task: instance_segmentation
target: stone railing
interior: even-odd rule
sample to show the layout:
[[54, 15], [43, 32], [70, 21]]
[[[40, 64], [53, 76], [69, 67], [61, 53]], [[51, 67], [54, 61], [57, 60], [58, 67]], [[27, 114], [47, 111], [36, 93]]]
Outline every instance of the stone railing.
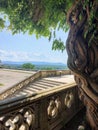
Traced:
[[[72, 84], [67, 85], [65, 84], [63, 85], [58, 88], [55, 88], [48, 91], [39, 93], [39, 94], [34, 96], [30, 95], [27, 97], [23, 97], [23, 96], [15, 98], [3, 99], [5, 100], [0, 101], [0, 130], [60, 130], [76, 113], [80, 110], [82, 106], [78, 98], [77, 89], [76, 84], [74, 83]], [[40, 76], [36, 76], [37, 79]], [[29, 79], [30, 81], [33, 79]]]
[[39, 72], [41, 72], [41, 76], [42, 78], [45, 77], [52, 76], [56, 76], [67, 75], [71, 75], [73, 73], [69, 70], [50, 70], [52, 71], [48, 70], [43, 71], [45, 70], [41, 71]]
[[69, 70], [59, 70], [61, 71], [57, 70], [50, 70], [52, 71], [48, 70], [50, 71], [46, 70], [48, 71], [39, 71], [35, 73], [31, 76], [29, 77], [24, 80], [22, 80], [22, 81], [18, 83], [13, 86], [12, 86], [8, 89], [3, 92], [0, 92], [0, 100], [2, 100], [6, 98], [10, 95], [14, 93], [18, 90], [21, 89], [21, 88], [26, 86], [32, 82], [40, 78], [51, 76], [55, 76], [64, 75], [71, 74], [71, 71]]

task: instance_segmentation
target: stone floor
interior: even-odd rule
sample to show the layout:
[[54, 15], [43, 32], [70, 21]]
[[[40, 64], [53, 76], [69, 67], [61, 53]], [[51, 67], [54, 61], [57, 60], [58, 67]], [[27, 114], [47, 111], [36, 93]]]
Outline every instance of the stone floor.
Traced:
[[4, 92], [6, 90], [17, 83], [22, 81], [23, 80], [35, 73], [36, 72], [31, 71], [27, 71], [15, 70], [4, 69], [0, 69], [0, 93]]

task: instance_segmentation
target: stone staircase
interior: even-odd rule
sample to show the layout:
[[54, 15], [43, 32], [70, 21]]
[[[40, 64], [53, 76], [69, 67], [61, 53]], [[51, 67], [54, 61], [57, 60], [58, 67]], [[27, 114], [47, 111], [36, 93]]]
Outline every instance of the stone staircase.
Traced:
[[[16, 97], [20, 98], [20, 95], [24, 98], [28, 96], [33, 96], [38, 94], [42, 92], [44, 92], [50, 89], [51, 91], [51, 88], [54, 88], [62, 85], [65, 84], [63, 80], [66, 80], [70, 81], [70, 83], [71, 83], [75, 82], [73, 81], [73, 77], [71, 77], [71, 81], [69, 80], [70, 78], [68, 77], [61, 79], [63, 78], [60, 78], [64, 75], [70, 75], [72, 74], [70, 70], [66, 70], [58, 71], [60, 70], [44, 71], [32, 72], [33, 73], [29, 72], [28, 73], [26, 72], [11, 71], [10, 73], [10, 70], [0, 70], [1, 78], [0, 79], [4, 86], [1, 88], [0, 93], [0, 100], [3, 100], [10, 97]], [[54, 78], [57, 77], [58, 77], [55, 82]], [[47, 79], [47, 77], [50, 77], [50, 79]], [[4, 78], [2, 78], [3, 75]], [[61, 82], [60, 82], [61, 80], [63, 81]], [[67, 84], [69, 84], [68, 82]]]
[[43, 78], [42, 79], [36, 80], [30, 83], [29, 85], [22, 88], [18, 91], [17, 91], [12, 95], [8, 97], [16, 97], [23, 96], [34, 95], [38, 94], [42, 92], [44, 92], [50, 89], [61, 86], [62, 85], [66, 83], [51, 80]]

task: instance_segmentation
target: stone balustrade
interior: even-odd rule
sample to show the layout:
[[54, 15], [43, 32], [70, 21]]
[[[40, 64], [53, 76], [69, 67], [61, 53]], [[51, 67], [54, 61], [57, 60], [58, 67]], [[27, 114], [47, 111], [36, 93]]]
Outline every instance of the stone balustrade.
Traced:
[[47, 77], [66, 75], [70, 75], [71, 73], [72, 72], [68, 70], [66, 71], [40, 71], [34, 74], [28, 78], [13, 86], [11, 88], [0, 95], [0, 130], [60, 130], [83, 106], [80, 101], [78, 97], [77, 87], [75, 83], [76, 82], [68, 83], [64, 83], [59, 86], [48, 89], [44, 90], [46, 91], [41, 91], [37, 93], [26, 95], [22, 95], [18, 97], [15, 96], [9, 97], [9, 95], [13, 95], [15, 92], [20, 91], [21, 91], [23, 87], [28, 86], [31, 82], [36, 81], [39, 79]]
[[77, 89], [76, 85], [74, 82], [73, 84], [67, 85], [66, 84], [61, 86], [61, 87], [45, 92], [41, 93], [37, 95], [31, 95], [27, 97], [22, 96], [20, 97], [15, 98], [11, 98], [0, 101], [0, 130], [60, 130], [76, 113], [80, 110], [82, 106], [78, 98]]

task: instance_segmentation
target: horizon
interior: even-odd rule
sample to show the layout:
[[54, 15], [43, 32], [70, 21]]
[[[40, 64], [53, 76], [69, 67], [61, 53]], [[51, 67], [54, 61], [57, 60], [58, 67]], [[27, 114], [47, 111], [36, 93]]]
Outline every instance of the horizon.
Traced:
[[11, 64], [15, 63], [17, 64], [30, 63], [34, 64], [33, 63], [35, 64], [37, 63], [44, 64], [56, 64], [67, 65], [67, 64], [59, 62], [51, 62], [47, 61], [49, 62], [43, 61], [28, 61], [30, 62], [24, 61], [2, 61], [0, 62], [5, 64], [9, 63], [13, 63]]

